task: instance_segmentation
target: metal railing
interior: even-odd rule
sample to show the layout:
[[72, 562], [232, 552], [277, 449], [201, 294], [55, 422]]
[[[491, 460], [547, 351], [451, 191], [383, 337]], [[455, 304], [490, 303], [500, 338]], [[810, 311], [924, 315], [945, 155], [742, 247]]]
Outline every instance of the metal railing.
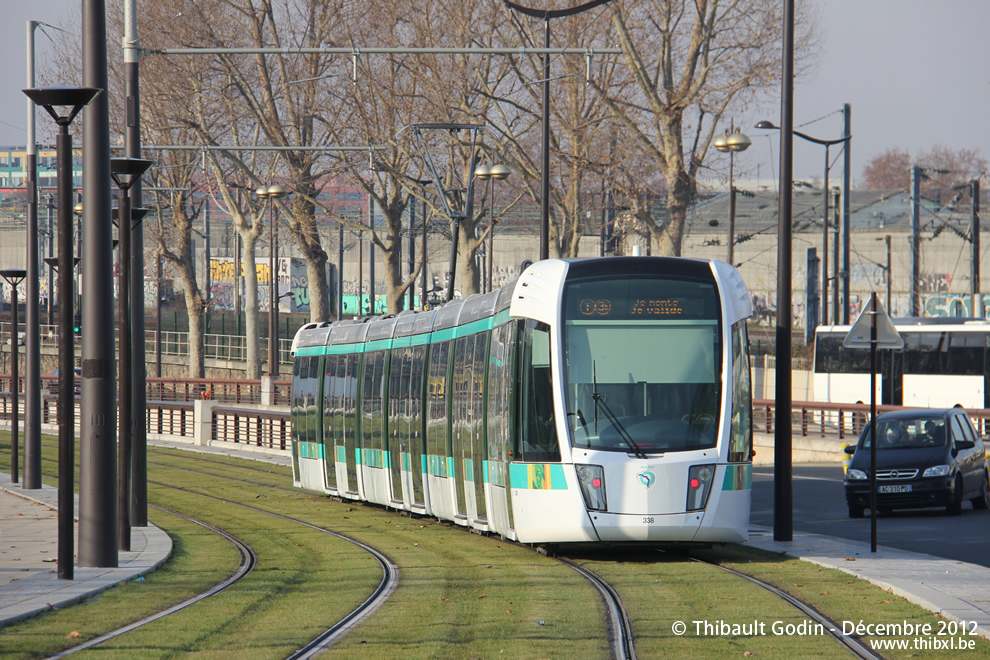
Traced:
[[[230, 380], [181, 378], [158, 378], [148, 377], [147, 382], [147, 400], [189, 402], [197, 400], [212, 400], [224, 403], [259, 405], [262, 398], [261, 381], [257, 379]], [[291, 380], [279, 380], [273, 382], [274, 392], [274, 405], [288, 405], [291, 392]]]
[[212, 407], [212, 442], [228, 442], [234, 444], [244, 444], [269, 449], [288, 450], [291, 439], [291, 429], [289, 413], [266, 410], [220, 407]]
[[[247, 360], [247, 348], [246, 337], [238, 335], [214, 334], [205, 334], [204, 339], [205, 358], [229, 361], [242, 362]], [[189, 333], [176, 331], [161, 331], [162, 345], [162, 355], [173, 356], [187, 356], [189, 352]], [[290, 352], [292, 340], [279, 338], [279, 364], [291, 364]], [[157, 331], [149, 330], [145, 333], [146, 346], [149, 353], [153, 353], [155, 344]], [[268, 342], [264, 342], [259, 347], [261, 361], [268, 362]]]
[[[792, 433], [805, 437], [829, 437], [841, 439], [850, 438], [855, 441], [869, 419], [871, 406], [867, 404], [853, 404], [792, 401]], [[753, 415], [754, 431], [770, 434], [774, 433], [774, 423], [775, 401], [770, 399], [758, 399], [753, 401]], [[977, 431], [981, 436], [985, 436], [990, 422], [990, 409], [966, 409]], [[877, 405], [878, 414], [889, 411], [898, 410], [906, 407], [891, 405]]]

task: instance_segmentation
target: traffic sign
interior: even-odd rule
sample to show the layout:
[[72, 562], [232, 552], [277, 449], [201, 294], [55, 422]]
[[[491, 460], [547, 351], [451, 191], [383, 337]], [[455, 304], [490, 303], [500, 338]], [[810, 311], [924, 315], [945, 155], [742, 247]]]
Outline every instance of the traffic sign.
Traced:
[[[893, 325], [890, 317], [878, 299], [874, 296], [861, 312], [843, 341], [843, 348], [871, 348], [871, 330], [875, 320], [877, 348], [900, 349], [904, 347], [904, 341]], [[870, 309], [874, 304], [876, 309]]]

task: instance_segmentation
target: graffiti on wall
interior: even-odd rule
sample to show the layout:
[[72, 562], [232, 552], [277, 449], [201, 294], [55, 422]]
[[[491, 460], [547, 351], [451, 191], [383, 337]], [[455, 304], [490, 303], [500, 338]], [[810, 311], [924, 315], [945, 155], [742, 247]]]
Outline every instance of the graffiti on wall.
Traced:
[[[287, 257], [278, 259], [275, 276], [277, 300], [277, 307], [280, 312], [301, 313], [310, 312], [310, 297], [307, 267], [305, 260]], [[233, 310], [242, 306], [244, 299], [244, 265], [240, 264], [239, 301], [235, 300], [235, 264], [231, 258], [217, 258], [210, 261], [210, 294], [217, 309]], [[271, 270], [267, 261], [258, 261], [255, 268], [258, 284], [258, 307], [262, 312], [269, 309], [269, 293], [272, 280]], [[333, 287], [331, 286], [328, 296], [331, 307], [333, 306]], [[327, 281], [331, 282], [329, 263], [327, 269]]]

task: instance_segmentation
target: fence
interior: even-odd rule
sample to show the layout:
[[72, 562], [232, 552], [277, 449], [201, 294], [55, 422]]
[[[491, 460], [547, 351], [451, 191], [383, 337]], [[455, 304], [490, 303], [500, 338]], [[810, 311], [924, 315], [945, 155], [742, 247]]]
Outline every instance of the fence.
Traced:
[[[271, 451], [286, 451], [289, 446], [292, 431], [288, 407], [291, 381], [274, 381], [273, 406], [262, 405], [263, 394], [260, 380], [148, 379], [146, 422], [149, 435], [198, 444], [234, 445]], [[794, 437], [834, 440], [856, 439], [869, 418], [870, 405], [792, 401], [792, 433]], [[774, 434], [774, 399], [758, 399], [753, 402], [754, 432], [769, 435]], [[11, 420], [12, 414], [11, 378], [0, 374], [0, 419]], [[48, 392], [42, 398], [42, 425], [52, 429], [57, 423], [58, 398]], [[970, 409], [969, 414], [981, 436], [985, 436], [990, 425], [990, 409]], [[879, 413], [902, 408], [884, 405], [877, 408]], [[23, 388], [19, 401], [22, 424], [24, 419]], [[53, 377], [43, 377], [49, 387], [58, 380]], [[81, 398], [77, 393], [75, 398], [77, 409]]]

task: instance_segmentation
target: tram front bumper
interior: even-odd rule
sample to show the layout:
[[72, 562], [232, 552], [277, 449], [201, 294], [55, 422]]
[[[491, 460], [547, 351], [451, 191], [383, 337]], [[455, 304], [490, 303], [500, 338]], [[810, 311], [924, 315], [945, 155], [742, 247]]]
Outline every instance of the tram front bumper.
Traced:
[[688, 542], [694, 540], [703, 519], [704, 512], [694, 512], [675, 514], [653, 515], [615, 514], [599, 512], [588, 512], [601, 542], [658, 541]]

